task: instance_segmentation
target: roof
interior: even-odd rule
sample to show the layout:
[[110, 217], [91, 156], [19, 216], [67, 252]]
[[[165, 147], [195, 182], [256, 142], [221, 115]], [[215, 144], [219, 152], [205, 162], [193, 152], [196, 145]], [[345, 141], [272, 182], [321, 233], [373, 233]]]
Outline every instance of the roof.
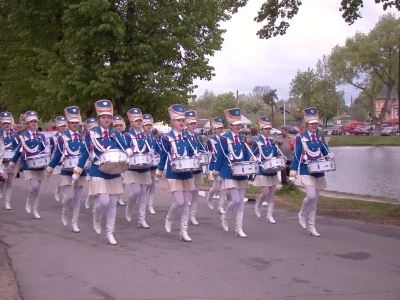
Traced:
[[203, 128], [207, 126], [205, 126], [209, 120], [207, 119], [197, 119], [197, 128]]
[[[380, 92], [375, 98], [375, 100], [378, 99], [386, 99], [386, 97], [388, 90], [387, 86], [384, 86]], [[393, 87], [390, 96], [391, 99], [398, 99], [398, 94], [396, 89], [394, 88]]]

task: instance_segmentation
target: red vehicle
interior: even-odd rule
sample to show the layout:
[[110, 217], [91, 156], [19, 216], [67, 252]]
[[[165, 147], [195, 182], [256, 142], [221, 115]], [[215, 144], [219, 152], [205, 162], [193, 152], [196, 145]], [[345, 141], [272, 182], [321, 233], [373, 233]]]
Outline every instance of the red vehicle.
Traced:
[[358, 127], [352, 130], [352, 134], [357, 135], [370, 135], [370, 131], [365, 127]]
[[361, 127], [366, 125], [365, 122], [357, 121], [349, 121], [345, 126], [347, 132], [350, 132], [348, 133], [353, 134], [353, 130], [358, 127]]

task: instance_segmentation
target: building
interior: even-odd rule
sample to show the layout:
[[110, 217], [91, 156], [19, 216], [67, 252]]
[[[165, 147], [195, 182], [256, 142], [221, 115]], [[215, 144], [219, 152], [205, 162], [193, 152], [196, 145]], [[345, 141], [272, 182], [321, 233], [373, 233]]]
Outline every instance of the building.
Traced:
[[[385, 113], [384, 119], [385, 123], [391, 123], [390, 121], [397, 119], [397, 123], [398, 122], [399, 112], [398, 99], [398, 95], [397, 91], [393, 88], [390, 95], [390, 99], [387, 110]], [[377, 96], [376, 95], [375, 102], [375, 113], [377, 117], [379, 117], [386, 99], [386, 95], [388, 90], [386, 86], [385, 85]]]

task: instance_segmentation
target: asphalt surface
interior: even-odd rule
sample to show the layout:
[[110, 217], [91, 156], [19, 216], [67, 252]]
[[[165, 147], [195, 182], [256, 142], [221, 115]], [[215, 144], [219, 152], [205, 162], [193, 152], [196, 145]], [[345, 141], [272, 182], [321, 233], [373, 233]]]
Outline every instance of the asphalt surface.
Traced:
[[[171, 195], [163, 191], [156, 193], [155, 207], [157, 214], [153, 216], [147, 215], [146, 219], [151, 228], [147, 230], [137, 228], [137, 205], [131, 224], [124, 219], [125, 207], [118, 207], [115, 237], [118, 242], [116, 246], [106, 244], [103, 219], [103, 232], [100, 236], [93, 231], [91, 210], [86, 210], [82, 202], [80, 225], [81, 233], [73, 233], [61, 224], [61, 204], [54, 200], [54, 192], [57, 176], [53, 176], [47, 189], [42, 196], [39, 212], [42, 219], [36, 220], [24, 210], [28, 184], [22, 179], [15, 179], [12, 211], [6, 211], [2, 201], [0, 212], [0, 240], [9, 245], [8, 254], [24, 300], [71, 299], [308, 299], [400, 299], [400, 230], [396, 228], [379, 227], [358, 222], [317, 217], [317, 229], [322, 234], [321, 238], [310, 238], [297, 222], [297, 215], [279, 210], [275, 212], [276, 225], [266, 224], [264, 206], [262, 219], [254, 215], [254, 203], [245, 204], [244, 231], [249, 237], [245, 239], [234, 237], [234, 218], [230, 218], [230, 232], [223, 232], [216, 209], [209, 211], [202, 197], [198, 211], [199, 227], [189, 226], [189, 234], [194, 242], [188, 243], [179, 241], [179, 219], [175, 219], [172, 233], [167, 233], [164, 228], [165, 217], [171, 202]], [[82, 199], [86, 198], [86, 187]]]

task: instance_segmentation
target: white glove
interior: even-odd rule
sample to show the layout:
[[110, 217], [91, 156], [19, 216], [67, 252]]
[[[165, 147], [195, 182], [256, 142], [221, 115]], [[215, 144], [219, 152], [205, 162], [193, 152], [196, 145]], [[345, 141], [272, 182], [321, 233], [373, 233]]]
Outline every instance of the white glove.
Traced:
[[80, 177], [80, 175], [74, 173], [72, 176], [73, 183], [74, 182], [76, 182]]
[[131, 148], [128, 148], [126, 151], [126, 152], [128, 155], [128, 157], [131, 157], [133, 154], [133, 152]]
[[289, 176], [289, 178], [295, 178], [297, 175], [297, 171], [295, 171], [291, 170]]
[[329, 152], [327, 156], [328, 158], [333, 159], [334, 159], [334, 153], [333, 152]]

